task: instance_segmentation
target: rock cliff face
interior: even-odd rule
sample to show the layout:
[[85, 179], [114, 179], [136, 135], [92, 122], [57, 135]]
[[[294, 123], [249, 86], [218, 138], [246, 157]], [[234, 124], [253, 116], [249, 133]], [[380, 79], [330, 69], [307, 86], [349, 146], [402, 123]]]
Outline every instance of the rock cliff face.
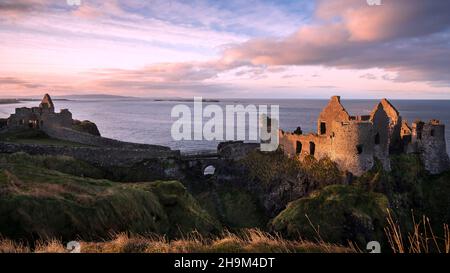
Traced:
[[82, 132], [90, 134], [96, 136], [101, 136], [100, 132], [96, 124], [90, 121], [86, 120], [85, 121], [73, 120], [72, 129]]
[[300, 164], [299, 159], [286, 157], [281, 151], [266, 153], [253, 150], [243, 157], [234, 159], [229, 158], [226, 163], [221, 164], [220, 168], [216, 169], [215, 182], [220, 185], [232, 185], [236, 189], [248, 192], [257, 197], [260, 206], [264, 211], [267, 217], [273, 217], [279, 213], [289, 202], [305, 196], [314, 190], [327, 185], [334, 184], [341, 184], [345, 183], [344, 173], [340, 172], [336, 164], [330, 160], [325, 158], [318, 161], [312, 157], [308, 157], [305, 161]]

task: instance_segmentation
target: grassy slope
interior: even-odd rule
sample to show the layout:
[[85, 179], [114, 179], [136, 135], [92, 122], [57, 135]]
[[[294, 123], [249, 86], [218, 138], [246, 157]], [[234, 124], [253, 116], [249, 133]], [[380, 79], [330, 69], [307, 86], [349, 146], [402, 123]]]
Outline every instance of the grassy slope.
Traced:
[[344, 243], [348, 240], [358, 243], [363, 243], [376, 238], [382, 238], [386, 210], [388, 206], [388, 200], [384, 195], [366, 191], [357, 186], [335, 185], [331, 185], [313, 193], [307, 197], [299, 199], [290, 203], [285, 210], [280, 213], [272, 222], [273, 229], [291, 237], [296, 237], [300, 235], [304, 238], [310, 239], [319, 237], [328, 242], [333, 242]]
[[[116, 183], [106, 180], [87, 178], [61, 172], [70, 170], [75, 174], [82, 163], [77, 161], [59, 157], [48, 158], [30, 156], [25, 154], [14, 154], [12, 155], [0, 155], [0, 232], [6, 237], [35, 239], [39, 237], [54, 237], [66, 239], [73, 239], [78, 236], [88, 239], [96, 239], [107, 236], [109, 232], [129, 231], [134, 233], [157, 232], [163, 234], [176, 235], [179, 231], [186, 232], [196, 229], [201, 232], [211, 232], [219, 229], [219, 224], [202, 209], [179, 182], [173, 181], [164, 182], [130, 183]], [[53, 169], [49, 169], [46, 160], [51, 160]]]

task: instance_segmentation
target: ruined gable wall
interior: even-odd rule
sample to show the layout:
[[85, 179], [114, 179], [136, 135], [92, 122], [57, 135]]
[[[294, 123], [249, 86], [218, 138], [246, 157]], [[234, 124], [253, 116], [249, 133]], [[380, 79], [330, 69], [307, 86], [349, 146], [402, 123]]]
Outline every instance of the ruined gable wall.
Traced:
[[390, 170], [389, 150], [390, 140], [391, 135], [390, 132], [390, 118], [385, 110], [379, 103], [371, 115], [371, 121], [373, 125], [372, 145], [374, 146], [374, 156], [380, 160], [383, 165], [384, 169]]
[[326, 107], [323, 110], [320, 114], [318, 118], [318, 128], [317, 133], [320, 134], [320, 126], [321, 122], [325, 122], [326, 126], [326, 134], [329, 135], [333, 132], [333, 122], [336, 121], [349, 121], [350, 117], [349, 115], [345, 109], [340, 102], [340, 97], [336, 96], [333, 96]]
[[[379, 105], [386, 113], [389, 119], [389, 124], [388, 129], [389, 137], [388, 141], [389, 143], [389, 147], [391, 151], [401, 151], [403, 147], [400, 134], [401, 134], [402, 118], [399, 113], [397, 109], [386, 99], [382, 99]], [[375, 111], [372, 111], [372, 118], [373, 116]]]

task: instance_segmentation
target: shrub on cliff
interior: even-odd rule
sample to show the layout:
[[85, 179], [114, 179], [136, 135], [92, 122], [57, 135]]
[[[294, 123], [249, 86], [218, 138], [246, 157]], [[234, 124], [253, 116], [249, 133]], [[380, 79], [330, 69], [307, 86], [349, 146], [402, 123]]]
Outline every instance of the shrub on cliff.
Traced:
[[312, 182], [310, 186], [314, 189], [329, 185], [342, 183], [344, 174], [338, 167], [337, 164], [327, 157], [322, 158], [318, 160], [311, 156], [306, 156], [301, 162], [301, 166], [303, 170], [308, 176], [310, 181]]
[[281, 180], [287, 179], [293, 181], [304, 182], [309, 182], [308, 187], [315, 188], [328, 185], [341, 183], [343, 178], [343, 174], [335, 163], [327, 157], [317, 160], [311, 156], [307, 156], [301, 161], [297, 158], [292, 158], [286, 157], [282, 151], [278, 150], [278, 151], [271, 153], [252, 152], [245, 158], [241, 162], [248, 168], [250, 178], [261, 181], [265, 185], [271, 185], [276, 184]]
[[297, 178], [302, 172], [299, 161], [295, 159], [286, 157], [281, 151], [277, 151], [272, 153], [263, 153], [255, 151], [248, 154], [245, 158], [241, 160], [241, 163], [248, 169], [250, 178], [253, 179], [258, 180], [266, 186], [270, 186], [275, 183], [281, 179], [285, 179], [296, 180]]
[[264, 213], [264, 211], [259, 201], [256, 196], [252, 194], [246, 189], [237, 187], [233, 184], [224, 183], [224, 184], [215, 185], [197, 194], [196, 197], [199, 202], [207, 211], [221, 222], [225, 226], [230, 229], [253, 228], [257, 227], [262, 229], [266, 228], [268, 218]]
[[47, 168], [41, 164], [35, 164], [42, 161], [37, 157], [29, 157], [30, 160], [18, 160], [18, 155], [9, 155], [1, 154], [0, 161], [0, 234], [11, 238], [32, 239], [54, 237], [66, 240], [72, 240], [80, 237], [86, 239], [94, 239], [105, 238], [112, 232], [120, 232], [125, 231], [135, 233], [154, 232], [171, 236], [176, 236], [180, 231], [185, 232], [195, 230], [204, 233], [214, 232], [220, 228], [218, 223], [203, 210], [199, 206], [180, 183], [175, 181], [162, 182], [130, 183], [126, 184], [75, 176]]
[[364, 244], [372, 240], [380, 240], [385, 237], [383, 230], [385, 221], [386, 211], [388, 207], [388, 200], [383, 194], [368, 192], [359, 187], [342, 185], [331, 185], [313, 193], [307, 197], [301, 198], [288, 204], [287, 208], [280, 213], [271, 223], [272, 229], [292, 238], [300, 236], [307, 239], [316, 239], [320, 238], [327, 242], [341, 243], [345, 243], [349, 240], [360, 244]]
[[86, 162], [70, 157], [62, 155], [55, 156], [47, 155], [36, 155], [32, 156], [26, 153], [21, 152], [9, 155], [0, 156], [0, 162], [5, 165], [11, 168], [25, 167], [29, 165], [36, 167], [57, 171], [63, 173], [81, 177], [87, 177], [100, 179], [104, 177], [105, 173], [100, 169]]

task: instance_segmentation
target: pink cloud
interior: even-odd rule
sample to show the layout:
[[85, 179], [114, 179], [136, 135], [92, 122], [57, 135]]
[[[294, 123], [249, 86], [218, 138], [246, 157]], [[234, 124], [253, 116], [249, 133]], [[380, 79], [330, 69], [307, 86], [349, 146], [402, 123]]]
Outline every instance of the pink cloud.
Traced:
[[450, 64], [450, 59], [441, 57], [450, 55], [447, 38], [450, 21], [450, 2], [433, 0], [428, 1], [412, 0], [383, 1], [383, 6], [368, 6], [365, 1], [347, 0], [321, 1], [315, 13], [317, 17], [314, 24], [302, 26], [296, 33], [282, 39], [254, 39], [227, 49], [224, 53], [223, 60], [229, 63], [236, 61], [249, 63], [257, 65], [265, 64], [270, 65], [319, 65], [342, 68], [373, 68], [377, 67], [399, 72], [397, 80], [408, 81], [450, 81], [448, 77]]

